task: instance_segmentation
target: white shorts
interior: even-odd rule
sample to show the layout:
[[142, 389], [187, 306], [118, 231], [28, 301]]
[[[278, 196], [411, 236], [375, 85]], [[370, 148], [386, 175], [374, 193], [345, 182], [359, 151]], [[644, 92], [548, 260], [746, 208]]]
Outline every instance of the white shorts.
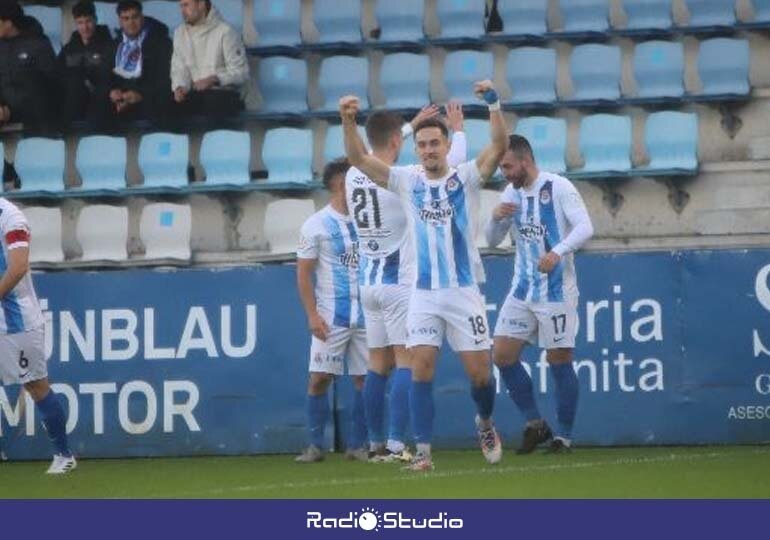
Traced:
[[488, 350], [491, 345], [489, 334], [485, 302], [477, 286], [430, 290], [413, 289], [411, 298], [407, 325], [408, 331], [408, 347], [423, 345], [441, 347], [445, 335], [453, 351], [473, 351]]
[[361, 301], [364, 311], [366, 326], [367, 340], [369, 348], [381, 348], [393, 345], [405, 345], [407, 341], [406, 325], [412, 286], [400, 284], [387, 284], [361, 287]]
[[522, 301], [509, 294], [500, 310], [494, 333], [495, 336], [508, 337], [523, 340], [545, 349], [566, 348], [574, 348], [577, 325], [577, 300], [568, 300], [564, 302], [541, 302], [535, 303]]
[[326, 341], [322, 341], [312, 335], [310, 354], [309, 371], [314, 372], [326, 373], [340, 376], [346, 374], [345, 365], [347, 365], [347, 375], [366, 375], [368, 366], [368, 352], [365, 328], [348, 328], [331, 326]]
[[21, 333], [0, 335], [0, 382], [6, 385], [15, 384], [24, 384], [47, 378], [48, 376], [44, 345], [44, 325], [35, 329]]

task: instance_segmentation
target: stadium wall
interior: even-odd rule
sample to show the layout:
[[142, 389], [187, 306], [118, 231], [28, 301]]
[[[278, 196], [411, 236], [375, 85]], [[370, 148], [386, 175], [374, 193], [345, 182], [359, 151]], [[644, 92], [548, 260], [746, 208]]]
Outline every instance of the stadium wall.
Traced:
[[[52, 380], [70, 409], [68, 425], [76, 453], [84, 457], [152, 456], [292, 452], [304, 445], [304, 404], [309, 338], [296, 290], [293, 263], [224, 269], [164, 270], [40, 273], [35, 278], [48, 320], [46, 346]], [[582, 445], [628, 445], [746, 443], [770, 441], [770, 249], [669, 251], [578, 255], [581, 295], [579, 310], [580, 326], [575, 358], [582, 393], [574, 437]], [[437, 414], [435, 436], [438, 446], [449, 448], [474, 446], [473, 409], [467, 382], [457, 358], [443, 350], [435, 386]], [[45, 458], [50, 450], [31, 403], [17, 401], [18, 387], [0, 387], [0, 444], [11, 459]], [[510, 281], [512, 265], [510, 256], [485, 257], [488, 278], [485, 290], [492, 327]], [[533, 375], [537, 397], [548, 418], [554, 417], [547, 366], [538, 351], [529, 349], [524, 358]], [[524, 421], [504, 392], [498, 394], [495, 417], [507, 442], [517, 437]], [[344, 440], [351, 386], [344, 380], [334, 390], [334, 426], [326, 434]]]

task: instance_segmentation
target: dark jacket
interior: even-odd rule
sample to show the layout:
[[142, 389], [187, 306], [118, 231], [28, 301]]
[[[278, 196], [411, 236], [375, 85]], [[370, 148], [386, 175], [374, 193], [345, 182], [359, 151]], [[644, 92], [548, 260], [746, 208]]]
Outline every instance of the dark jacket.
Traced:
[[98, 25], [94, 35], [88, 46], [84, 44], [80, 35], [77, 31], [73, 32], [72, 37], [60, 52], [58, 60], [59, 68], [62, 78], [72, 77], [87, 82], [94, 87], [106, 86], [111, 81], [115, 57], [115, 42], [107, 26]]
[[[145, 25], [148, 29], [148, 33], [142, 44], [142, 75], [136, 79], [125, 79], [113, 72], [111, 89], [136, 90], [142, 95], [144, 100], [157, 104], [166, 102], [170, 103], [172, 99], [170, 77], [170, 68], [172, 52], [172, 42], [169, 36], [169, 29], [166, 25], [151, 17], [144, 17]], [[114, 43], [116, 52], [122, 40], [122, 32]]]
[[10, 107], [12, 114], [15, 108], [22, 108], [33, 102], [43, 101], [42, 96], [47, 97], [44, 107], [50, 107], [58, 97], [58, 85], [55, 53], [39, 22], [31, 16], [25, 16], [20, 25], [20, 34], [14, 38], [0, 39], [0, 101]]

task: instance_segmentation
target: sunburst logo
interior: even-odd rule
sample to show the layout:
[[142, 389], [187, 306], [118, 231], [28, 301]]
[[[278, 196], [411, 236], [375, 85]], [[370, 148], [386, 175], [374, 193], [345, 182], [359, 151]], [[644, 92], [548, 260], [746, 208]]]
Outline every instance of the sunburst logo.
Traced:
[[364, 507], [361, 512], [360, 516], [358, 518], [358, 527], [366, 531], [374, 531], [378, 532], [380, 530], [381, 516], [379, 511], [370, 507]]

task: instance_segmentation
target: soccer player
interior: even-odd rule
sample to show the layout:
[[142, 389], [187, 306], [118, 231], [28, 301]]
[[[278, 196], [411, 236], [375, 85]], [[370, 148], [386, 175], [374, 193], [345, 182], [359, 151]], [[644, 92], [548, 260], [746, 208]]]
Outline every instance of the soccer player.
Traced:
[[2, 275], [0, 280], [0, 380], [5, 384], [22, 384], [35, 403], [55, 450], [53, 460], [47, 471], [48, 474], [65, 474], [76, 468], [77, 463], [69, 447], [66, 429], [66, 414], [58, 398], [49, 385], [44, 343], [44, 319], [33, 284], [29, 266], [30, 229], [24, 214], [13, 204], [0, 196], [0, 271]]
[[[573, 255], [593, 234], [592, 224], [580, 194], [567, 178], [538, 170], [528, 139], [512, 134], [500, 168], [508, 183], [486, 229], [487, 241], [491, 247], [497, 246], [512, 229], [516, 248], [514, 276], [511, 289], [500, 311], [494, 334], [494, 360], [511, 397], [527, 420], [519, 453], [530, 453], [540, 444], [552, 439], [548, 452], [569, 452], [578, 398], [578, 381], [572, 363], [576, 332], [578, 292]], [[558, 429], [555, 436], [540, 414], [534, 399], [531, 377], [519, 360], [521, 351], [528, 343], [544, 348], [556, 388]]]
[[[403, 441], [408, 421], [408, 394], [412, 376], [409, 356], [406, 349], [406, 322], [415, 268], [414, 255], [408, 232], [405, 212], [397, 195], [380, 187], [354, 166], [346, 175], [346, 197], [358, 238], [361, 257], [360, 287], [361, 301], [364, 310], [369, 351], [369, 367], [365, 381], [364, 397], [371, 458], [373, 462], [411, 461], [412, 455]], [[404, 140], [422, 120], [436, 116], [439, 112], [438, 106], [432, 105], [426, 107], [407, 125], [398, 114], [384, 111], [376, 112], [367, 119], [366, 133], [373, 155], [388, 165], [393, 165], [398, 159]], [[453, 131], [449, 163], [455, 165], [465, 160], [467, 144], [463, 130], [463, 113], [459, 103], [449, 103], [446, 108], [447, 118]], [[384, 427], [386, 383], [395, 366], [395, 371], [391, 384], [389, 407], [389, 432], [386, 445]]]
[[494, 380], [491, 375], [490, 347], [485, 305], [478, 288], [477, 266], [473, 263], [480, 258], [473, 241], [473, 205], [470, 201], [475, 198], [483, 182], [494, 174], [507, 146], [506, 129], [497, 94], [489, 80], [475, 84], [475, 92], [489, 104], [492, 143], [474, 160], [450, 169], [447, 160], [449, 149], [448, 129], [442, 120], [435, 118], [424, 120], [415, 127], [415, 147], [422, 166], [394, 167], [365, 152], [354, 121], [360, 107], [357, 96], [345, 96], [340, 101], [340, 112], [344, 129], [346, 152], [351, 163], [380, 186], [398, 193], [406, 210], [417, 264], [410, 301], [407, 323], [407, 346], [410, 350], [413, 371], [409, 399], [417, 452], [408, 469], [415, 471], [432, 470], [431, 443], [434, 411], [432, 383], [437, 355], [445, 335], [453, 349], [459, 353], [470, 380], [478, 414], [476, 420], [482, 452], [489, 463], [496, 463], [501, 459], [502, 447], [491, 418], [495, 395]]
[[[360, 305], [358, 286], [358, 240], [349, 215], [345, 199], [345, 177], [350, 164], [343, 158], [328, 163], [323, 172], [323, 184], [330, 193], [329, 204], [306, 220], [302, 227], [297, 254], [297, 275], [299, 295], [306, 313], [312, 336], [310, 355], [307, 406], [310, 445], [296, 458], [296, 462], [307, 463], [323, 460], [324, 434], [330, 411], [327, 390], [334, 377], [343, 375], [345, 362], [354, 382], [353, 425], [350, 438], [347, 442], [346, 459], [368, 460], [368, 451], [364, 446], [366, 439], [366, 426], [362, 392], [367, 365], [367, 350], [363, 311]], [[316, 283], [313, 287], [313, 273]]]

